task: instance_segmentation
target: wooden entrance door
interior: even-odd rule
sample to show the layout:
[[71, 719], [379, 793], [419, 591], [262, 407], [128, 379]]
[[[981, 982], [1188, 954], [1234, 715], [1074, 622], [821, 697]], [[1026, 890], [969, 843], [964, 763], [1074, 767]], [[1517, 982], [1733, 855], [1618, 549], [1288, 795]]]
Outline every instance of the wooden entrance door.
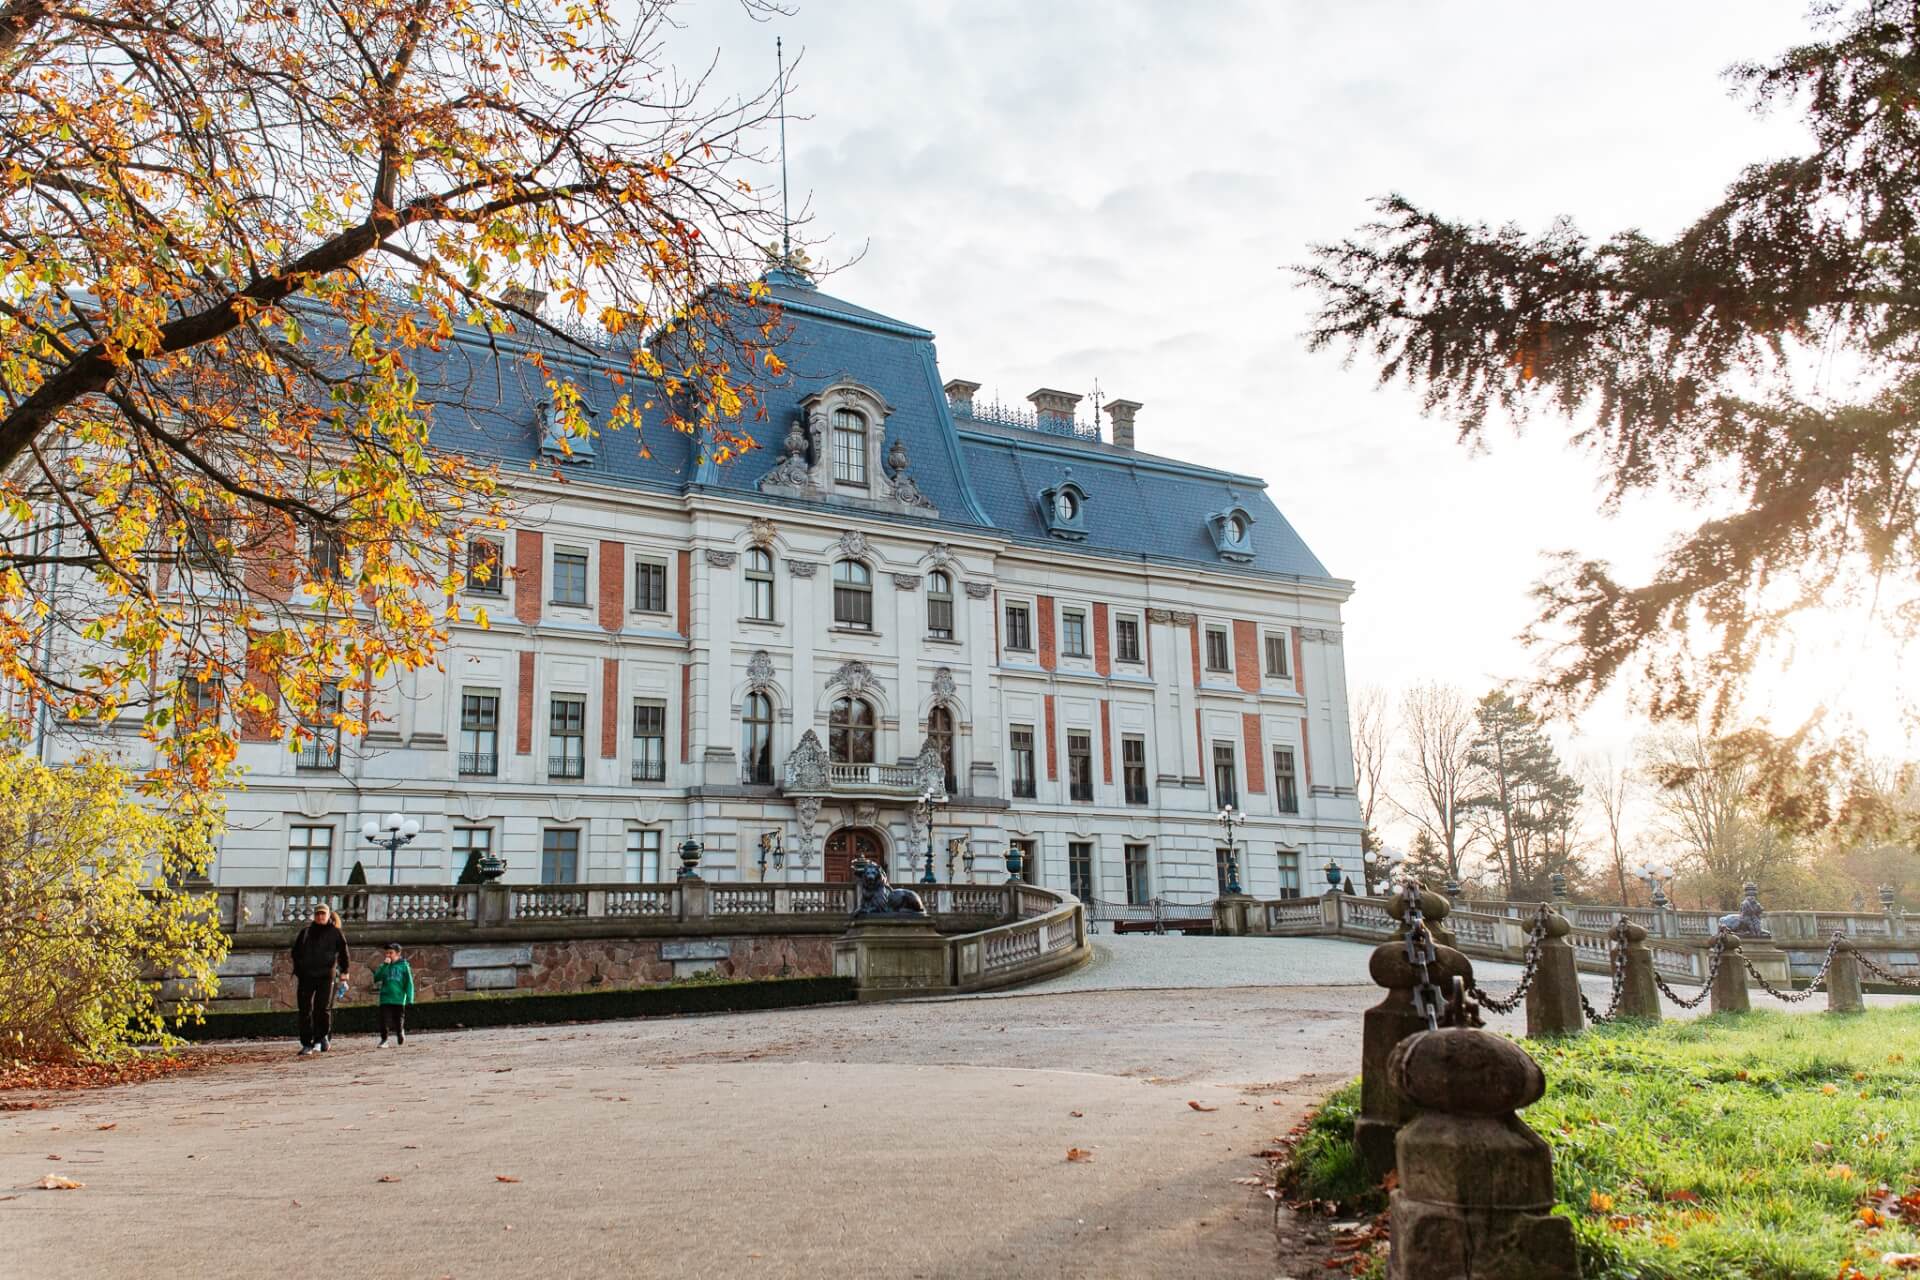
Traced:
[[879, 833], [867, 828], [841, 828], [831, 833], [826, 843], [824, 875], [827, 882], [849, 882], [853, 879], [852, 864], [856, 858], [863, 858], [877, 863], [882, 862], [884, 849]]

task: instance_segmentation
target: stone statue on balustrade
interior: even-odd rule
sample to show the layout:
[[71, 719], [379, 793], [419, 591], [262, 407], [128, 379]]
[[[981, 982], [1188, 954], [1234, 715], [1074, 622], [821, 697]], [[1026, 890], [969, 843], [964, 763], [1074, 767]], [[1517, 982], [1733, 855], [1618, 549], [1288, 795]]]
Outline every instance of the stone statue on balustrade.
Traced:
[[1722, 915], [1718, 920], [1718, 928], [1741, 937], [1760, 939], [1769, 939], [1773, 936], [1765, 926], [1764, 911], [1758, 900], [1758, 886], [1750, 882], [1743, 887], [1745, 891], [1739, 912]]
[[860, 858], [853, 863], [852, 868], [859, 894], [855, 916], [925, 916], [925, 910], [919, 895], [913, 891], [892, 886], [880, 864]]

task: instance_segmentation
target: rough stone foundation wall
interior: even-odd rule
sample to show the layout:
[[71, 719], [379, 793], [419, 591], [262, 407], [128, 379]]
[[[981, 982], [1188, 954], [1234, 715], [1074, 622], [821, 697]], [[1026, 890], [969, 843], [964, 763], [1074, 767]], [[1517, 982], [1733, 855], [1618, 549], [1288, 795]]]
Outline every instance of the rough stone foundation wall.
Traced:
[[[787, 976], [826, 976], [832, 973], [832, 936], [824, 934], [795, 936], [760, 935], [687, 939], [582, 939], [546, 942], [423, 944], [406, 947], [405, 953], [414, 970], [417, 1000], [423, 1001], [479, 991], [532, 991], [551, 992], [654, 985], [708, 970], [728, 978], [769, 978]], [[209, 1008], [227, 1010], [294, 1007], [296, 983], [285, 947], [274, 950], [235, 950], [221, 969], [221, 992]], [[349, 1004], [374, 1000], [371, 973], [383, 960], [378, 936], [350, 937]]]

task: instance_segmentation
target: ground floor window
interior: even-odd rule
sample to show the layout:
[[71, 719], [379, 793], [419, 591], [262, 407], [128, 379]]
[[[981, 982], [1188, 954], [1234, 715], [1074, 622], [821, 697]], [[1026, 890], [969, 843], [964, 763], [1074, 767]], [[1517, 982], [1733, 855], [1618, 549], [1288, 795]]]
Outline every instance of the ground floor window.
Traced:
[[569, 884], [578, 882], [580, 831], [576, 828], [549, 828], [543, 834], [541, 882], [548, 884]]
[[1091, 902], [1094, 896], [1092, 842], [1076, 842], [1068, 843], [1069, 881], [1070, 892], [1084, 902]]
[[1151, 900], [1151, 885], [1149, 867], [1149, 846], [1142, 844], [1127, 844], [1125, 848], [1125, 862], [1127, 901], [1133, 905], [1146, 905]]
[[628, 883], [659, 883], [661, 878], [660, 865], [663, 833], [657, 828], [637, 828], [628, 830], [625, 864], [625, 878]]
[[1233, 856], [1232, 852], [1226, 847], [1217, 847], [1216, 852], [1216, 872], [1218, 889], [1220, 893], [1225, 894], [1228, 890], [1228, 886], [1234, 877], [1230, 874], [1229, 863]]
[[488, 827], [455, 827], [453, 831], [453, 843], [451, 849], [451, 868], [456, 881], [466, 873], [470, 865], [477, 876], [480, 862], [492, 853], [492, 829]]
[[288, 880], [289, 885], [324, 885], [330, 883], [332, 843], [333, 829], [329, 826], [292, 826], [289, 833]]
[[1035, 841], [1031, 839], [1009, 839], [1009, 852], [1018, 854], [1021, 864], [1018, 877], [1024, 882], [1037, 885], [1040, 883], [1040, 869], [1038, 864]]
[[1283, 849], [1278, 853], [1279, 865], [1279, 888], [1278, 897], [1283, 898], [1300, 898], [1300, 855], [1298, 851]]

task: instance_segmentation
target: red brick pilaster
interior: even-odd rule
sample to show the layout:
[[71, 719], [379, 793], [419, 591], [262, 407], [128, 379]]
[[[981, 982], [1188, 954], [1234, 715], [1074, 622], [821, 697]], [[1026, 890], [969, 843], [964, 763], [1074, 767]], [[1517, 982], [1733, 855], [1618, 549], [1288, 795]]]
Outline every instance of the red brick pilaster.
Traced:
[[1095, 603], [1093, 607], [1094, 649], [1094, 657], [1096, 670], [1099, 675], [1106, 676], [1111, 673], [1111, 655], [1109, 637], [1109, 621], [1108, 606], [1103, 603]]
[[1302, 646], [1299, 628], [1295, 627], [1290, 632], [1293, 657], [1293, 680], [1296, 693], [1304, 693], [1302, 658]]
[[1254, 622], [1243, 620], [1234, 620], [1232, 626], [1236, 683], [1240, 690], [1257, 693], [1261, 687], [1261, 657], [1259, 653], [1258, 628]]
[[1109, 702], [1103, 698], [1100, 702], [1101, 754], [1104, 783], [1111, 785], [1113, 781], [1113, 770], [1111, 746], [1110, 711]]
[[1243, 713], [1243, 734], [1246, 757], [1247, 788], [1250, 793], [1264, 793], [1264, 757], [1262, 751], [1262, 741], [1260, 717], [1257, 713]]
[[619, 663], [616, 658], [603, 658], [602, 704], [601, 708], [602, 730], [601, 755], [603, 759], [615, 759], [618, 753], [618, 736], [621, 719], [619, 701]]
[[[238, 716], [241, 740], [251, 742], [272, 742], [280, 736], [276, 731], [279, 690], [277, 674], [257, 637], [249, 646], [246, 664], [246, 680], [240, 703]], [[250, 696], [255, 693], [263, 694], [274, 706], [264, 711], [249, 706]]]
[[519, 654], [519, 666], [516, 705], [516, 754], [529, 756], [532, 752], [534, 717], [535, 655], [530, 650]]
[[[682, 665], [680, 730], [680, 757], [683, 763], [690, 763], [691, 740], [690, 735], [691, 713], [691, 682], [692, 668], [690, 662]], [[683, 564], [687, 553], [682, 552]]]
[[1192, 667], [1194, 684], [1197, 689], [1202, 682], [1201, 643], [1200, 639], [1202, 627], [1196, 615], [1191, 623], [1186, 624], [1190, 637]]
[[1040, 594], [1036, 599], [1036, 624], [1038, 636], [1038, 651], [1039, 663], [1043, 670], [1052, 671], [1056, 669], [1054, 602], [1052, 597]]
[[600, 543], [599, 615], [601, 627], [610, 632], [620, 632], [624, 619], [624, 585], [626, 564], [625, 543], [603, 539]]
[[1306, 783], [1310, 787], [1312, 783], [1311, 753], [1308, 738], [1308, 720], [1305, 716], [1300, 719], [1301, 739], [1301, 754], [1302, 758], [1301, 767]]
[[[525, 529], [516, 531], [513, 572], [515, 617], [521, 622], [530, 625], [538, 625], [542, 616], [544, 582], [543, 539], [541, 532]], [[532, 655], [523, 655], [528, 661]]]
[[1057, 759], [1055, 705], [1054, 695], [1049, 694], [1044, 696], [1045, 741], [1047, 777], [1049, 781], [1057, 780]]

